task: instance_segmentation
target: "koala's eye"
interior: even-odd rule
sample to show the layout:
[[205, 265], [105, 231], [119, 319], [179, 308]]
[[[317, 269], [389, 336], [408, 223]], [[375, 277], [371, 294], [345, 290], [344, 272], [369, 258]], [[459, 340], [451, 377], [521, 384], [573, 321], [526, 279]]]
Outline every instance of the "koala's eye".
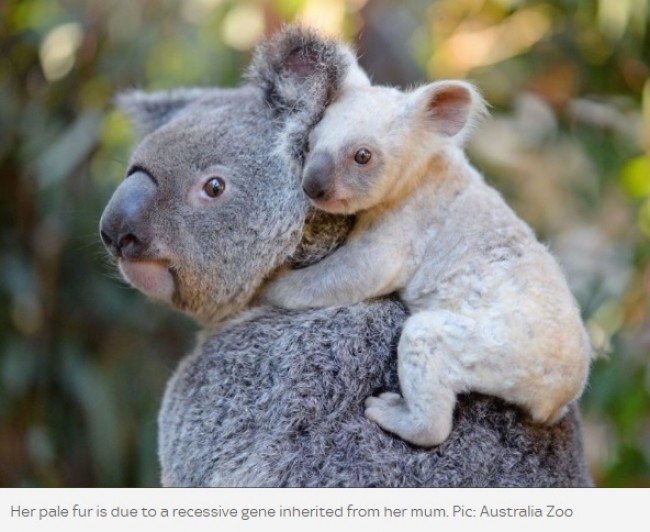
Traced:
[[310, 151], [310, 144], [308, 139], [307, 139], [304, 144], [303, 148], [303, 152], [304, 154], [308, 154]]
[[226, 185], [224, 180], [219, 177], [213, 177], [206, 182], [203, 187], [203, 191], [211, 198], [215, 198], [221, 195], [225, 190]]
[[365, 165], [369, 162], [372, 156], [371, 151], [366, 148], [361, 148], [355, 153], [354, 158], [355, 162], [361, 165]]

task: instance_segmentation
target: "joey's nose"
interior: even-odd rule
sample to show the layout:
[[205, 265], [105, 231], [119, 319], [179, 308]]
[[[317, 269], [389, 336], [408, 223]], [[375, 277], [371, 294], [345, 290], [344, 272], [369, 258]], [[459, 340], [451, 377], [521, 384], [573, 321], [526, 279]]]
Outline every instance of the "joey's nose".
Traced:
[[106, 248], [113, 256], [137, 259], [146, 253], [151, 238], [152, 228], [150, 218], [151, 210], [157, 190], [157, 186], [149, 176], [143, 172], [136, 172], [124, 180], [116, 190], [104, 211], [100, 223], [100, 236]]
[[326, 200], [330, 198], [335, 190], [333, 184], [334, 178], [335, 162], [333, 156], [324, 152], [317, 152], [310, 157], [304, 171], [302, 183], [303, 190], [308, 197], [314, 200]]

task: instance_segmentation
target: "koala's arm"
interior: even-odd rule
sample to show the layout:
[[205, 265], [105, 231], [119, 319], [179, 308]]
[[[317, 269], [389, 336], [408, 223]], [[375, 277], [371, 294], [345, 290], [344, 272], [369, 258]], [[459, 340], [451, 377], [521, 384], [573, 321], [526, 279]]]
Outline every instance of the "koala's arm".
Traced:
[[305, 268], [283, 272], [270, 282], [262, 296], [263, 301], [282, 308], [296, 309], [321, 308], [356, 303], [375, 297], [386, 295], [402, 287], [408, 268], [407, 254], [398, 240], [389, 236], [382, 238], [381, 231], [353, 231], [347, 242], [333, 253], [317, 263]]

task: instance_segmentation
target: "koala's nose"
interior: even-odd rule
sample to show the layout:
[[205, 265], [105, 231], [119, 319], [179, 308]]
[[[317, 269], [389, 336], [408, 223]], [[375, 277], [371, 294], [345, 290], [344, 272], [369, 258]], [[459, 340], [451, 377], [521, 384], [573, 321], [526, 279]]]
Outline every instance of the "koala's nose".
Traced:
[[157, 187], [152, 178], [143, 172], [135, 172], [123, 181], [116, 190], [105, 209], [100, 221], [100, 236], [107, 250], [115, 257], [126, 257], [136, 259], [145, 253], [149, 244], [151, 228], [148, 218], [153, 201], [157, 191]]
[[326, 200], [330, 198], [334, 191], [333, 180], [335, 168], [335, 162], [333, 156], [324, 152], [317, 152], [310, 157], [304, 171], [302, 182], [302, 187], [306, 195], [313, 200]]

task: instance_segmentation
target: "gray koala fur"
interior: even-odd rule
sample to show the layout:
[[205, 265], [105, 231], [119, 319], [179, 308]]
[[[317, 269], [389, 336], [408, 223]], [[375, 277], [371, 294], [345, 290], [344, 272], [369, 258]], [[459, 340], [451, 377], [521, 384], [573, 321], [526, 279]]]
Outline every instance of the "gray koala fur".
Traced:
[[[172, 304], [206, 325], [192, 354], [182, 360], [167, 385], [159, 417], [159, 454], [164, 486], [588, 486], [592, 484], [583, 456], [580, 416], [576, 405], [560, 423], [550, 428], [534, 425], [521, 411], [496, 399], [473, 394], [462, 396], [456, 409], [452, 434], [442, 446], [428, 450], [416, 448], [383, 431], [363, 415], [363, 400], [383, 390], [398, 390], [395, 347], [407, 311], [396, 299], [384, 298], [343, 307], [306, 311], [290, 311], [251, 304], [259, 288], [281, 265], [304, 266], [330, 253], [350, 230], [351, 220], [311, 212], [300, 190], [300, 155], [309, 128], [318, 120], [344, 74], [348, 57], [336, 44], [292, 26], [259, 49], [247, 78], [252, 81], [238, 88], [179, 91], [149, 95], [137, 91], [120, 98], [145, 135], [129, 163], [155, 177], [157, 194], [144, 219], [147, 246], [144, 254], [167, 263], [176, 283]], [[233, 192], [224, 203], [192, 204], [188, 200], [197, 181], [217, 170], [224, 173]], [[312, 82], [309, 101], [295, 100], [294, 80]], [[112, 199], [102, 218], [102, 228], [121, 212]], [[283, 61], [307, 45], [306, 62]], [[320, 72], [312, 79], [309, 68]], [[120, 187], [128, 187], [128, 177]]]
[[398, 390], [395, 362], [395, 347], [405, 312], [399, 303], [386, 299], [350, 306], [307, 312], [267, 309], [256, 311], [199, 342], [196, 351], [180, 364], [168, 386], [160, 416], [160, 454], [163, 466], [163, 484], [170, 486], [365, 486], [369, 487], [444, 486], [580, 486], [591, 485], [581, 452], [580, 421], [576, 407], [557, 425], [548, 429], [532, 423], [524, 414], [498, 400], [477, 395], [462, 396], [457, 407], [451, 437], [438, 448], [424, 451], [384, 432], [363, 415], [363, 400], [381, 390]]

